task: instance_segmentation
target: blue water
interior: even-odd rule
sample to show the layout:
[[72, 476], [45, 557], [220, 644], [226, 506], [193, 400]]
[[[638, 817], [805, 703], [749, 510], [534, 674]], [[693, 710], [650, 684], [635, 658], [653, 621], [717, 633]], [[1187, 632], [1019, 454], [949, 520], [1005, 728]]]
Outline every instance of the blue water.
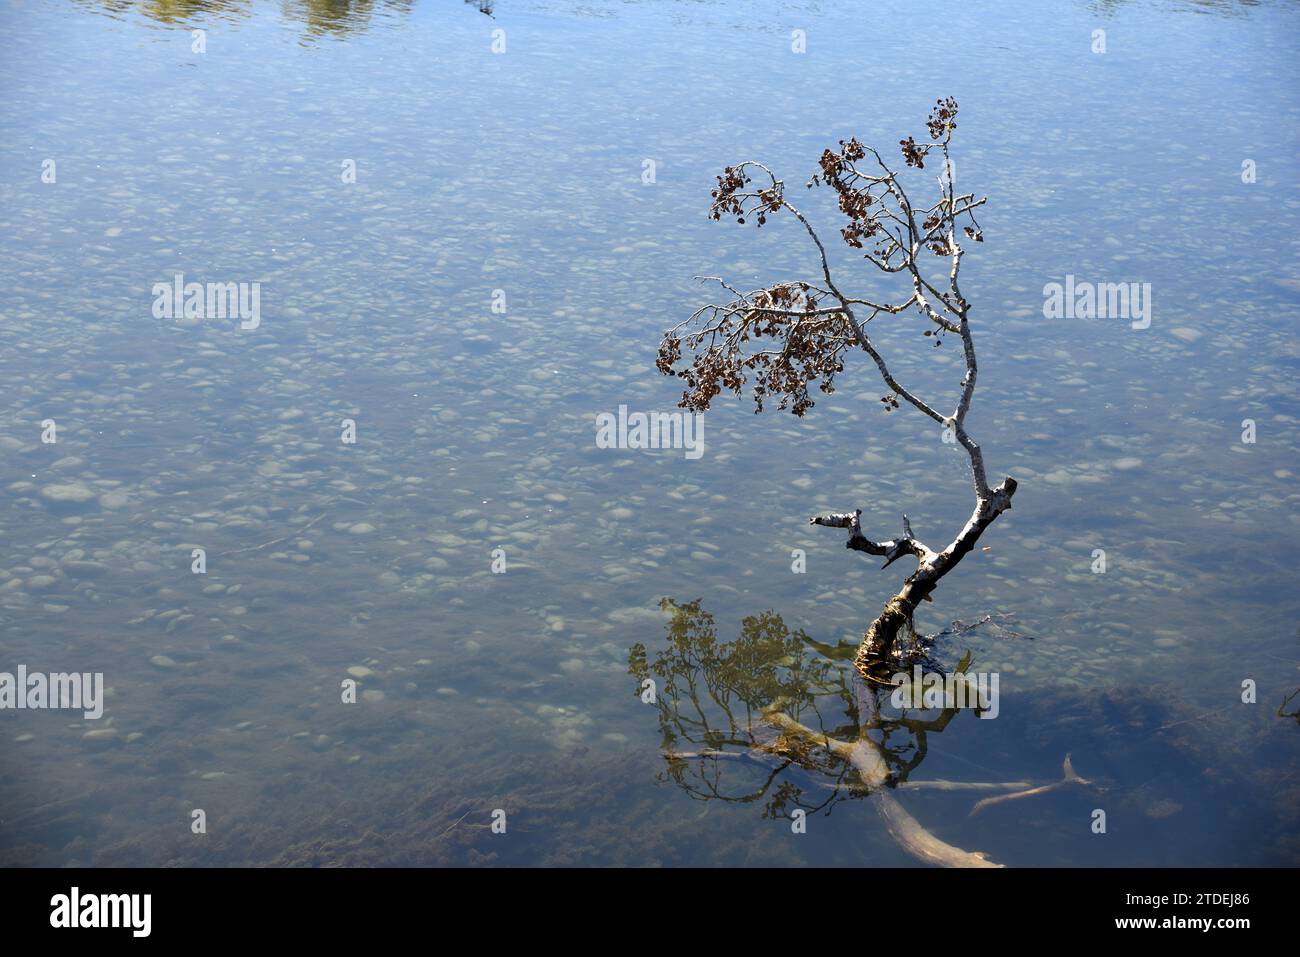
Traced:
[[[812, 275], [816, 260], [789, 222], [753, 230], [706, 218], [713, 179], [726, 164], [757, 158], [780, 172], [831, 238], [838, 226], [829, 192], [802, 190], [823, 149], [851, 135], [893, 153], [941, 95], [958, 99], [957, 185], [990, 198], [961, 274], [980, 353], [980, 383], [969, 422], [991, 471], [1021, 482], [1015, 501], [917, 619], [928, 632], [997, 617], [939, 642], [936, 658], [1002, 676], [997, 720], [962, 713], [929, 743], [910, 780], [1050, 783], [1066, 755], [1096, 785], [1019, 799], [968, 817], [977, 792], [899, 790], [899, 800], [941, 839], [1011, 865], [1290, 864], [1300, 862], [1300, 727], [1278, 708], [1300, 684], [1300, 524], [1296, 488], [1300, 5], [1290, 2], [936, 3], [636, 2], [411, 3], [154, 3], [6, 0], [0, 10], [0, 385], [0, 668], [104, 673], [105, 715], [0, 709], [0, 863], [31, 864], [913, 864], [860, 792], [834, 799], [798, 834], [760, 798], [698, 800], [666, 774], [657, 709], [639, 700], [629, 650], [668, 651], [672, 625], [659, 600], [700, 601], [727, 642], [765, 611], [824, 645], [855, 641], [907, 572], [844, 550], [842, 532], [808, 527], [808, 515], [862, 508], [869, 533], [896, 535], [902, 512], [934, 547], [955, 534], [973, 506], [962, 455], [910, 409], [884, 414], [875, 369], [858, 358], [804, 420], [722, 400], [705, 417], [705, 453], [598, 449], [595, 416], [616, 410], [671, 411], [681, 390], [653, 368], [658, 337], [707, 298], [695, 275], [723, 275], [744, 286]], [[1151, 283], [1152, 323], [1043, 317], [1044, 285], [1066, 279]], [[189, 281], [261, 283], [261, 321], [155, 319], [152, 288], [180, 273]], [[875, 333], [899, 377], [924, 394], [953, 394], [962, 369], [954, 341], [937, 350], [902, 318]], [[726, 796], [753, 795], [774, 767], [718, 762]], [[746, 667], [683, 662], [722, 696], [744, 692]], [[779, 780], [820, 805], [835, 771], [789, 767]], [[831, 264], [861, 294], [885, 290], [847, 248]], [[206, 574], [191, 573], [192, 549], [206, 549]], [[352, 667], [360, 700], [339, 700]]]

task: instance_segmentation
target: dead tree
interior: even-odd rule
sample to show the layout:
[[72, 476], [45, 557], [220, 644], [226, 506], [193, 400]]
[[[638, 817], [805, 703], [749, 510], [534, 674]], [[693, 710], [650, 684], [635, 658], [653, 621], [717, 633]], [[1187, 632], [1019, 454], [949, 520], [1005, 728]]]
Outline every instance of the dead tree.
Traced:
[[[702, 413], [725, 388], [738, 396], [748, 387], [760, 413], [769, 397], [800, 418], [814, 404], [807, 387], [814, 382], [829, 395], [848, 351], [861, 350], [871, 358], [889, 391], [881, 400], [887, 412], [905, 402], [944, 428], [968, 455], [976, 502], [971, 516], [950, 544], [937, 552], [916, 538], [904, 514], [901, 536], [877, 541], [863, 534], [860, 511], [811, 517], [810, 524], [848, 529], [847, 548], [886, 558], [883, 568], [907, 554], [919, 564], [867, 630], [855, 662], [862, 675], [912, 649], [914, 610], [975, 545], [986, 528], [1010, 505], [1018, 484], [1010, 476], [990, 488], [981, 450], [965, 426], [977, 382], [977, 360], [970, 322], [971, 307], [960, 291], [959, 276], [964, 250], [959, 237], [982, 243], [982, 232], [973, 212], [988, 198], [956, 193], [950, 151], [958, 104], [951, 98], [938, 101], [927, 122], [930, 142], [899, 141], [906, 166], [922, 170], [934, 153], [942, 157], [938, 198], [928, 205], [915, 206], [899, 176], [874, 149], [852, 139], [822, 153], [819, 170], [806, 185], [832, 188], [847, 223], [839, 230], [842, 240], [904, 291], [890, 298], [857, 298], [834, 280], [823, 240], [805, 215], [787, 199], [785, 184], [764, 164], [748, 160], [724, 170], [712, 195], [711, 218], [720, 219], [724, 214], [762, 226], [770, 215], [791, 215], [807, 234], [820, 261], [820, 278], [782, 282], [745, 292], [718, 277], [701, 277], [720, 286], [731, 298], [703, 306], [663, 337], [656, 362], [660, 372], [682, 378], [686, 385], [680, 407]], [[913, 312], [922, 319], [924, 336], [939, 345], [948, 334], [959, 337], [966, 370], [952, 411], [946, 414], [898, 381], [867, 331], [872, 320]], [[684, 345], [695, 357], [679, 368]], [[933, 269], [934, 256], [943, 261], [943, 268]]]

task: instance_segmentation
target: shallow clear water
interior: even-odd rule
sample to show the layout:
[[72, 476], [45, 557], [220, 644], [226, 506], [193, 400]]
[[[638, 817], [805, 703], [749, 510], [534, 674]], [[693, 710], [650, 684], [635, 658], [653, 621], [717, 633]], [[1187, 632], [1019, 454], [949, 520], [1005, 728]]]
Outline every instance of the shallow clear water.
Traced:
[[[702, 301], [699, 273], [755, 284], [809, 273], [809, 251], [783, 223], [756, 231], [707, 221], [708, 192], [724, 164], [759, 158], [801, 184], [824, 148], [849, 135], [886, 146], [915, 133], [936, 96], [959, 99], [958, 185], [989, 195], [984, 238], [963, 263], [964, 294], [974, 303], [982, 376], [970, 422], [993, 475], [1019, 479], [1018, 497], [917, 622], [931, 632], [993, 613], [1026, 639], [989, 625], [940, 641], [938, 658], [1002, 676], [998, 719], [963, 714], [930, 740], [914, 779], [1052, 782], [1065, 754], [1104, 790], [1065, 789], [968, 816], [968, 792], [898, 792], [907, 809], [944, 840], [1012, 865], [1293, 864], [1300, 862], [1300, 727], [1277, 708], [1300, 684], [1296, 471], [1300, 6], [1294, 3], [875, 3], [711, 3], [500, 2], [487, 17], [473, 4], [4, 2], [0, 10], [0, 282], [0, 671], [102, 671], [110, 691], [98, 722], [67, 711], [0, 711], [0, 862], [11, 864], [485, 863], [910, 864], [866, 799], [829, 804], [799, 836], [755, 801], [699, 801], [666, 782], [656, 710], [638, 700], [629, 649], [668, 647], [661, 598], [700, 599], [726, 642], [768, 609], [818, 642], [854, 641], [906, 573], [844, 551], [841, 533], [807, 526], [809, 514], [863, 508], [869, 531], [894, 534], [903, 511], [932, 546], [957, 530], [972, 505], [962, 457], [913, 413], [881, 413], [875, 371], [857, 361], [803, 421], [722, 402], [705, 418], [705, 455], [596, 448], [599, 412], [671, 409], [679, 391], [653, 368], [657, 338]], [[1043, 318], [1043, 285], [1065, 278], [1152, 284], [1152, 324]], [[179, 274], [198, 282], [260, 282], [260, 325], [154, 318], [152, 287]], [[924, 392], [954, 387], [962, 369], [952, 342], [935, 351], [903, 320], [879, 335], [900, 376]], [[762, 786], [763, 767], [724, 766], [729, 795]], [[812, 802], [826, 781], [793, 769], [785, 778]], [[363, 668], [356, 705], [339, 702], [347, 668]], [[814, 192], [810, 211], [834, 230], [834, 211]], [[193, 548], [206, 548], [207, 574], [191, 574]], [[495, 808], [508, 811], [506, 835], [488, 829]], [[1090, 832], [1093, 809], [1107, 810], [1107, 834]], [[356, 420], [357, 443], [340, 442], [341, 420]], [[207, 834], [190, 833], [193, 809], [207, 812]], [[806, 550], [807, 573], [791, 573], [792, 549]]]

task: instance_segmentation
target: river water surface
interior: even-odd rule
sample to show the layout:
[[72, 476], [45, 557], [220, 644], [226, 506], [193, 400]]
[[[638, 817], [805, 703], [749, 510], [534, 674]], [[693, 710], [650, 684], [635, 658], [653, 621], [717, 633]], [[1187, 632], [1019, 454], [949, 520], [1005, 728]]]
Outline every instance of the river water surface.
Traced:
[[[774, 622], [828, 646], [855, 640], [907, 571], [844, 550], [842, 532], [808, 527], [808, 515], [862, 508], [868, 534], [896, 535], [903, 511], [932, 547], [954, 535], [973, 505], [963, 455], [910, 409], [884, 414], [876, 371], [858, 357], [805, 419], [720, 400], [704, 419], [704, 455], [597, 448], [594, 420], [603, 411], [671, 411], [680, 391], [653, 368], [657, 339], [707, 295], [691, 277], [718, 274], [749, 286], [812, 274], [809, 249], [785, 222], [754, 230], [705, 218], [714, 176], [728, 163], [759, 158], [801, 190], [823, 149], [852, 134], [893, 154], [941, 95], [958, 98], [957, 184], [990, 197], [963, 272], [982, 373], [970, 422], [994, 477], [1016, 476], [1018, 497], [917, 620], [928, 631], [991, 620], [940, 639], [935, 657], [1001, 676], [998, 718], [963, 713], [929, 743], [915, 779], [1052, 782], [1066, 753], [1097, 789], [1064, 789], [970, 815], [970, 791], [899, 792], [911, 813], [944, 840], [1014, 866], [1300, 864], [1300, 725], [1279, 706], [1300, 684], [1297, 458], [1300, 6], [1290, 2], [871, 3], [518, 0], [354, 4], [0, 0], [0, 670], [103, 672], [107, 695], [98, 721], [71, 711], [0, 710], [0, 862], [8, 865], [281, 864], [912, 864], [864, 800], [831, 801], [795, 835], [761, 768], [719, 764], [724, 800], [666, 776], [656, 709], [642, 702], [628, 656], [669, 647], [672, 605], [696, 601], [727, 643]], [[1044, 286], [1066, 280], [1150, 283], [1151, 321], [1044, 318]], [[156, 317], [153, 287], [184, 281], [259, 283], [259, 321]], [[953, 341], [936, 350], [902, 317], [877, 333], [899, 376], [922, 392], [954, 396], [963, 366]], [[827, 781], [790, 769], [782, 799], [820, 805]], [[868, 293], [879, 280], [837, 249], [835, 265]], [[806, 202], [834, 238], [835, 209], [815, 190]]]

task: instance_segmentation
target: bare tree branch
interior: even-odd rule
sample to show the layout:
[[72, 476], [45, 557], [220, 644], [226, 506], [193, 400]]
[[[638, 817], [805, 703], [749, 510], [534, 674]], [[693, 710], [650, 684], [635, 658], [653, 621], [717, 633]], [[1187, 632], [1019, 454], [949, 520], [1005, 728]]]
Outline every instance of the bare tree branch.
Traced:
[[[739, 395], [748, 387], [758, 411], [775, 395], [781, 408], [801, 417], [815, 404], [808, 391], [812, 382], [829, 395], [848, 351], [860, 350], [869, 355], [889, 393], [881, 398], [887, 412], [907, 403], [947, 430], [967, 455], [976, 502], [971, 518], [944, 551], [935, 552], [915, 538], [905, 518], [903, 536], [877, 542], [862, 534], [859, 511], [811, 518], [811, 524], [849, 528], [847, 548], [886, 558], [885, 568], [904, 555], [917, 557], [917, 569], [867, 633], [863, 646], [866, 657], [891, 653], [900, 634], [910, 634], [913, 609], [972, 547], [985, 528], [1009, 506], [1017, 484], [1010, 478], [990, 489], [981, 448], [965, 427], [979, 373], [970, 319], [970, 306], [958, 285], [964, 250], [958, 234], [979, 243], [984, 238], [974, 213], [987, 199], [956, 191], [950, 149], [958, 111], [955, 100], [938, 100], [926, 124], [931, 142], [898, 141], [907, 167], [922, 169], [935, 152], [942, 158], [937, 201], [917, 207], [901, 180], [876, 150], [851, 139], [824, 151], [808, 188], [824, 185], [832, 190], [847, 223], [839, 230], [843, 241], [886, 277], [903, 274], [907, 293], [894, 298], [848, 294], [836, 282], [824, 242], [808, 216], [787, 199], [785, 183], [765, 164], [750, 159], [724, 170], [712, 194], [711, 219], [729, 215], [743, 225], [751, 217], [760, 228], [769, 216], [787, 213], [799, 223], [815, 250], [821, 279], [785, 281], [745, 293], [717, 277], [709, 277], [733, 296], [728, 302], [706, 304], [663, 336], [657, 362], [659, 371], [685, 380], [681, 406], [702, 413], [724, 389]], [[946, 334], [958, 336], [966, 370], [949, 414], [899, 381], [865, 327], [880, 315], [895, 316], [913, 309], [925, 320], [922, 335], [938, 347]], [[937, 276], [928, 264], [931, 255], [947, 259], [947, 270]], [[695, 353], [693, 361], [679, 369], [683, 346]], [[773, 348], [762, 348], [756, 340], [772, 338]]]

